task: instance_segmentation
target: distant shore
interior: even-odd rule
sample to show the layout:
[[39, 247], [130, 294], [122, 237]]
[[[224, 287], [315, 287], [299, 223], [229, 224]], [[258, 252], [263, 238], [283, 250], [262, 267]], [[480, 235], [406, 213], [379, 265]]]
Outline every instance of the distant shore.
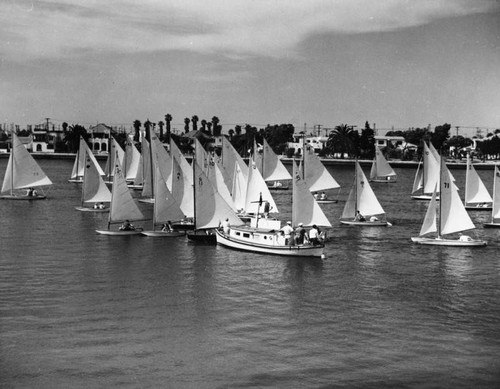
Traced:
[[[76, 153], [30, 153], [36, 159], [72, 160], [76, 157]], [[320, 158], [321, 162], [326, 166], [349, 166], [353, 164], [355, 160], [351, 159], [325, 158]], [[412, 161], [388, 160], [392, 167], [403, 168], [415, 168], [418, 166], [418, 162]], [[475, 169], [484, 170], [493, 170], [496, 164], [500, 164], [500, 161], [491, 161], [481, 162], [477, 160], [473, 162]], [[447, 161], [447, 166], [452, 169], [466, 169], [466, 160], [465, 160]], [[286, 165], [291, 165], [294, 158], [281, 157], [281, 161]], [[373, 160], [357, 160], [363, 166], [371, 166]], [[107, 154], [95, 154], [96, 160], [106, 160]], [[0, 158], [8, 158], [10, 153], [0, 152]], [[190, 161], [192, 157], [189, 155], [185, 157]]]

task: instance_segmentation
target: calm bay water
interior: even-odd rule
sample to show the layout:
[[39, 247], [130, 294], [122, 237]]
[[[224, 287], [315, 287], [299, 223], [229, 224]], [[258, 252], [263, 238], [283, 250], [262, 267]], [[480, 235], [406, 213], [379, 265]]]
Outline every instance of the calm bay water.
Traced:
[[[498, 387], [500, 383], [500, 231], [477, 229], [476, 234], [490, 242], [485, 248], [468, 249], [416, 246], [409, 239], [418, 234], [427, 204], [410, 200], [414, 169], [396, 169], [401, 179], [397, 184], [372, 186], [394, 227], [363, 229], [337, 224], [353, 178], [353, 167], [331, 167], [332, 173], [342, 186], [338, 203], [322, 207], [333, 224], [325, 259], [293, 259], [234, 251], [221, 247], [192, 244], [183, 238], [166, 240], [141, 237], [109, 237], [97, 235], [94, 229], [106, 227], [107, 215], [80, 213], [73, 209], [80, 201], [80, 186], [67, 182], [73, 161], [39, 160], [40, 164], [55, 183], [46, 201], [22, 202], [0, 201], [0, 387], [82, 388], [97, 387], [239, 388], [416, 387]], [[291, 191], [276, 192], [276, 201], [284, 219], [290, 218]], [[489, 218], [489, 212], [473, 212], [473, 219], [478, 226]], [[488, 188], [492, 187], [492, 171], [478, 171]], [[463, 190], [465, 170], [453, 170], [458, 186]], [[0, 170], [3, 177], [7, 159], [1, 159]], [[148, 213], [150, 205], [141, 205]]]

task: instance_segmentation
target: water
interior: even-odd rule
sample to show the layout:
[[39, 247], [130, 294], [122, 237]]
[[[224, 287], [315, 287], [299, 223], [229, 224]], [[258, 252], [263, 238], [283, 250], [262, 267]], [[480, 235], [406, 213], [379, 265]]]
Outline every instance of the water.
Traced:
[[[29, 203], [0, 201], [0, 387], [80, 388], [101, 387], [237, 388], [416, 387], [498, 387], [500, 383], [500, 286], [499, 231], [479, 228], [476, 234], [490, 242], [485, 248], [463, 249], [413, 245], [409, 238], [418, 234], [427, 204], [409, 200], [414, 169], [397, 169], [400, 183], [373, 186], [393, 228], [364, 229], [337, 224], [352, 180], [353, 167], [332, 167], [332, 172], [343, 187], [337, 204], [323, 206], [334, 227], [326, 251], [327, 259], [295, 259], [233, 251], [227, 248], [192, 244], [183, 239], [166, 240], [134, 236], [109, 237], [96, 234], [94, 229], [106, 227], [107, 215], [76, 212], [73, 207], [79, 205], [80, 187], [67, 181], [73, 161], [40, 160], [41, 165], [55, 183], [49, 194], [50, 200]], [[284, 219], [290, 216], [290, 191], [277, 192], [276, 200]], [[489, 218], [489, 212], [473, 212], [472, 217], [478, 226]], [[488, 188], [492, 188], [492, 171], [479, 171]], [[457, 185], [463, 189], [465, 171], [456, 170]], [[1, 159], [0, 170], [5, 171], [6, 160]], [[140, 204], [149, 213], [149, 205]]]

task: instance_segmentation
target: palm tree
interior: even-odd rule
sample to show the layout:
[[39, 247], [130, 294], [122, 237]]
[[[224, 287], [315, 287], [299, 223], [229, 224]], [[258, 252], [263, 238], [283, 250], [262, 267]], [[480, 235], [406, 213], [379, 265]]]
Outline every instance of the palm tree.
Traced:
[[172, 117], [170, 114], [166, 114], [165, 116], [166, 130], [166, 138], [165, 140], [168, 144], [170, 142], [171, 130], [171, 125]]
[[185, 123], [184, 127], [185, 133], [188, 133], [189, 132], [189, 128], [190, 120], [189, 118], [185, 118], [184, 121], [184, 125]]
[[135, 120], [133, 123], [134, 131], [135, 129], [134, 140], [135, 142], [139, 142], [139, 135], [141, 124], [142, 123], [138, 120]]
[[159, 129], [160, 133], [160, 135], [159, 139], [162, 140], [163, 138], [163, 131], [164, 123], [163, 121], [159, 121], [158, 124]]
[[201, 130], [204, 134], [206, 131], [207, 121], [204, 119], [202, 119], [201, 122]]
[[199, 119], [197, 115], [193, 115], [191, 119], [193, 131], [197, 131], [197, 127]]
[[[214, 136], [218, 131], [219, 118], [215, 116], [213, 117], [212, 118], [212, 129]], [[211, 133], [210, 135], [212, 135]]]
[[344, 154], [348, 154], [348, 156], [355, 154], [354, 145], [355, 147], [354, 136], [354, 132], [353, 127], [346, 124], [342, 124], [337, 126], [336, 126], [330, 135], [326, 145], [329, 150], [334, 153], [340, 153], [342, 158], [344, 158]]
[[232, 129], [231, 128], [228, 132], [230, 139], [231, 142], [234, 135], [235, 131]]

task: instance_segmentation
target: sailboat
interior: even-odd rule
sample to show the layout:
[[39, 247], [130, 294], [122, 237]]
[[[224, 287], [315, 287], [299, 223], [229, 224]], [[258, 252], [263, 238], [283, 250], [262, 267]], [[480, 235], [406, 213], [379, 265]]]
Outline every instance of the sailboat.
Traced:
[[[458, 233], [475, 228], [461, 200], [456, 186], [454, 185], [452, 177], [442, 158], [440, 164], [440, 200], [438, 204], [437, 199], [437, 184], [434, 190], [418, 237], [411, 237], [412, 241], [418, 244], [429, 245], [456, 246], [483, 246], [487, 244], [486, 241], [474, 239], [466, 235], [462, 235], [457, 239], [444, 238], [443, 236], [449, 234]], [[430, 233], [436, 233], [437, 237], [425, 237]], [[436, 212], [440, 217], [438, 222]]]
[[[16, 134], [12, 133], [12, 147], [6, 170], [0, 195], [0, 199], [19, 200], [37, 200], [46, 198], [45, 194], [38, 194], [35, 188], [51, 185], [52, 181], [47, 176], [19, 139]], [[24, 188], [28, 192], [21, 193]]]
[[486, 228], [500, 228], [500, 171], [498, 167], [499, 166], [495, 166], [494, 174], [493, 197], [492, 211], [491, 218], [491, 222], [482, 224]]
[[119, 144], [113, 136], [110, 136], [109, 145], [109, 151], [108, 156], [105, 167], [104, 172], [106, 183], [111, 183], [113, 180], [113, 176], [115, 168], [115, 160], [118, 160], [121, 166], [124, 166], [124, 161], [125, 153]]
[[129, 223], [132, 221], [144, 220], [144, 216], [133, 199], [125, 179], [124, 173], [117, 157], [115, 159], [115, 167], [113, 177], [112, 193], [110, 207], [107, 230], [96, 230], [97, 233], [105, 235], [137, 235], [141, 233], [142, 228], [131, 228], [115, 230], [111, 230], [110, 228], [112, 224], [123, 223]]
[[[433, 153], [425, 141], [423, 144], [423, 160], [419, 163], [414, 181], [411, 198], [415, 200], [430, 200], [433, 191], [436, 187], [439, 188], [439, 160], [435, 158]], [[418, 193], [420, 189], [422, 193]]]
[[469, 153], [467, 155], [467, 167], [466, 174], [465, 197], [465, 208], [473, 210], [491, 210], [493, 200], [481, 179], [474, 167], [470, 159]]
[[[324, 257], [324, 244], [322, 243], [316, 245], [305, 243], [301, 244], [297, 244], [293, 239], [287, 244], [280, 234], [280, 222], [259, 218], [260, 210], [263, 205], [262, 196], [255, 199], [257, 207], [257, 217], [254, 226], [231, 226], [225, 230], [216, 229], [217, 239], [217, 243], [232, 248], [246, 251], [287, 256], [302, 257]], [[304, 226], [310, 226], [314, 225], [330, 227], [332, 226], [310, 192], [305, 182], [299, 169], [294, 162], [293, 180], [292, 209], [292, 220], [294, 225], [298, 225], [299, 222], [304, 224]]]
[[73, 166], [72, 171], [69, 182], [78, 183], [83, 183], [83, 177], [86, 164], [86, 159], [88, 155], [97, 168], [100, 175], [105, 175], [103, 170], [98, 163], [94, 155], [91, 151], [86, 141], [80, 136], [79, 148], [77, 152]]
[[265, 139], [263, 138], [262, 154], [259, 154], [256, 142], [254, 142], [254, 156], [256, 165], [263, 177], [266, 183], [270, 189], [279, 189], [284, 190], [288, 189], [288, 181], [292, 179], [292, 177], [284, 165]]
[[380, 204], [367, 179], [357, 160], [355, 162], [355, 174], [354, 183], [350, 192], [344, 208], [342, 216], [340, 221], [342, 224], [364, 226], [392, 226], [385, 219], [385, 212]]
[[[111, 200], [111, 193], [105, 183], [98, 170], [95, 159], [91, 158], [90, 150], [87, 150], [85, 158], [85, 167], [84, 171], [82, 189], [81, 206], [75, 208], [78, 210], [85, 212], [109, 212], [109, 208], [105, 206], [108, 205]], [[88, 204], [93, 204], [93, 206], [89, 208]]]
[[381, 150], [375, 145], [375, 156], [372, 165], [370, 173], [370, 181], [380, 183], [392, 183], [397, 181], [397, 175], [384, 156]]
[[188, 234], [188, 239], [192, 241], [207, 243], [217, 243], [216, 236], [213, 231], [221, 226], [224, 221], [234, 226], [242, 225], [243, 223], [237, 215], [230, 204], [223, 198], [198, 162], [195, 157], [192, 164], [194, 182], [193, 186], [194, 206], [194, 213], [193, 222], [194, 232]]
[[[340, 190], [340, 186], [338, 183], [328, 171], [319, 158], [315, 153], [313, 148], [307, 145], [304, 145], [302, 165], [304, 179], [309, 190], [314, 193], [323, 192], [326, 190], [336, 189]], [[325, 196], [314, 197], [318, 203], [328, 204], [329, 203], [338, 203], [337, 199], [329, 199]]]
[[126, 180], [130, 188], [136, 189], [136, 183], [135, 181], [137, 177], [139, 169], [141, 168], [141, 155], [137, 149], [135, 145], [131, 136], [127, 136], [127, 141], [125, 146], [124, 161], [125, 174]]
[[184, 215], [179, 206], [168, 189], [168, 188], [158, 163], [156, 163], [154, 178], [155, 180], [154, 188], [155, 192], [154, 194], [153, 225], [153, 229], [148, 231], [142, 231], [142, 234], [151, 237], [175, 237], [185, 235], [185, 232], [166, 230], [157, 230], [156, 226], [160, 224], [164, 225], [172, 220], [177, 220], [183, 218]]

